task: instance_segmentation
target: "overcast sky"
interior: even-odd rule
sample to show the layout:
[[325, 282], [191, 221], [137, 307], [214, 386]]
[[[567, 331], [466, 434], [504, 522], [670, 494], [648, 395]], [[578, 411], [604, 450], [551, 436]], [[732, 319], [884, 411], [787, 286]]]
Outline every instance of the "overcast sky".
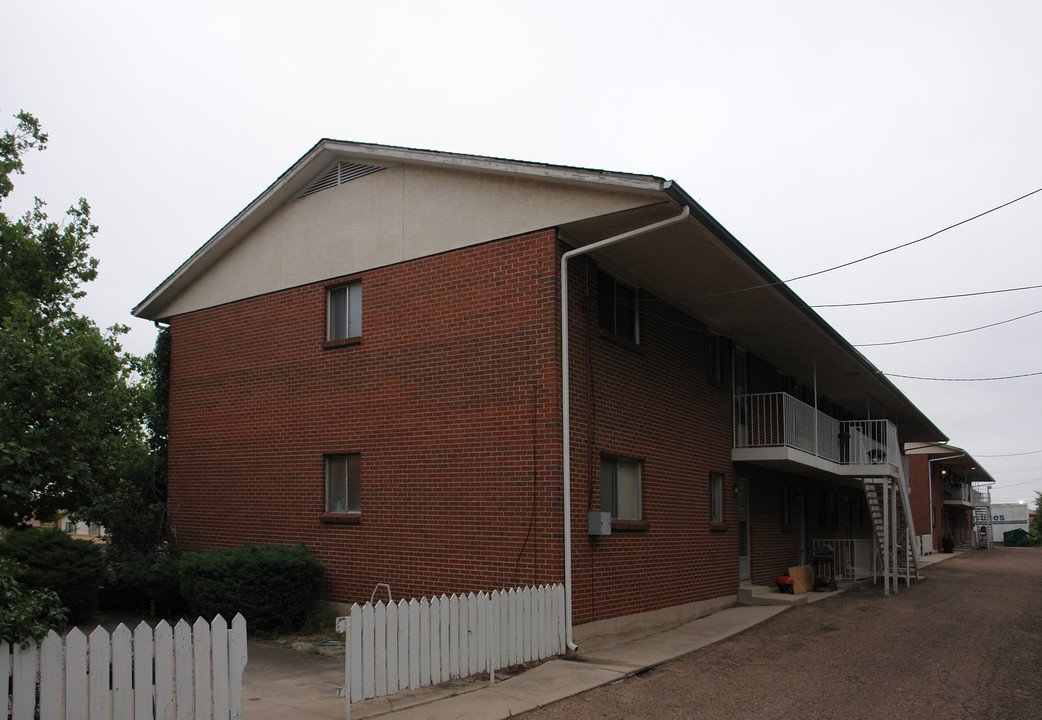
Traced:
[[[153, 325], [131, 317], [129, 310], [322, 137], [657, 175], [676, 181], [783, 280], [833, 266], [923, 237], [1042, 187], [1042, 2], [834, 2], [569, 2], [219, 2], [94, 2], [4, 2], [4, 40], [0, 48], [0, 127], [9, 128], [18, 109], [35, 113], [52, 139], [46, 152], [33, 155], [4, 211], [18, 214], [40, 195], [56, 217], [80, 196], [87, 197], [100, 232], [91, 247], [101, 269], [81, 307], [101, 325], [130, 324], [125, 347], [141, 355], [152, 349]], [[988, 291], [1042, 284], [1042, 193], [908, 248], [791, 285], [811, 305], [853, 303]], [[955, 444], [973, 453], [997, 480], [994, 502], [1030, 501], [1042, 486], [1041, 375], [1000, 381], [954, 382], [892, 378]], [[860, 348], [885, 373], [935, 378], [986, 378], [1042, 372], [1042, 314], [991, 328], [930, 341]], [[900, 341], [967, 330], [1042, 310], [1042, 289], [957, 299], [817, 311], [854, 345]]]

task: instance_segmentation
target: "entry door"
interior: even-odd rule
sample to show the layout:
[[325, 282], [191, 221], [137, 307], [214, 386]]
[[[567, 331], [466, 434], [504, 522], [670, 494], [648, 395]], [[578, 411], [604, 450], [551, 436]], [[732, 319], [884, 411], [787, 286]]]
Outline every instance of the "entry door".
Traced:
[[739, 581], [750, 581], [751, 575], [749, 524], [749, 512], [748, 481], [740, 478], [737, 483], [739, 550]]

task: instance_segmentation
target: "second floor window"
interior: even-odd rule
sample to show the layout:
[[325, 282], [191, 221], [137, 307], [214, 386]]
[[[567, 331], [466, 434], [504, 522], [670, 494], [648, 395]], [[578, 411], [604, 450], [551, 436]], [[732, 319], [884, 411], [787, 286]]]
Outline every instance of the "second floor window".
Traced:
[[599, 270], [598, 277], [598, 321], [601, 328], [633, 342], [639, 342], [638, 297], [636, 288], [624, 284], [605, 272]]
[[356, 282], [327, 289], [327, 340], [332, 341], [361, 336], [362, 287], [360, 282]]

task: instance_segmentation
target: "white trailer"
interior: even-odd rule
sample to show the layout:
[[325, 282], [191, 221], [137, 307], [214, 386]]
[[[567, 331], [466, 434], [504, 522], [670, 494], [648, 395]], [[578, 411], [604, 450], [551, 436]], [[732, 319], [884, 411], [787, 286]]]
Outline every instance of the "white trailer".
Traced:
[[1019, 528], [1027, 532], [1029, 527], [1028, 505], [1019, 503], [1001, 504], [992, 503], [991, 508], [995, 540], [1000, 541], [1005, 533]]

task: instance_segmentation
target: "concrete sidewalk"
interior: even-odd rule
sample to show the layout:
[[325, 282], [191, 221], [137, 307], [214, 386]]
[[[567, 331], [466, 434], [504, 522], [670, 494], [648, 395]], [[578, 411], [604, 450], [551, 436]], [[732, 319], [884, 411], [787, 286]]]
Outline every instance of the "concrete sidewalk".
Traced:
[[[448, 720], [452, 719], [501, 720], [607, 684], [684, 655], [731, 636], [785, 611], [789, 604], [756, 606], [735, 606], [644, 638], [548, 661], [512, 676], [496, 673], [496, 682], [463, 680], [351, 704], [351, 718], [386, 716], [391, 720]], [[245, 720], [314, 720], [345, 717], [345, 701], [336, 697], [336, 688], [344, 685], [344, 659], [310, 655], [250, 640], [249, 661], [243, 677], [243, 710]], [[793, 604], [820, 601], [839, 593], [809, 593], [798, 596], [773, 596], [783, 601], [790, 597]], [[933, 554], [919, 559], [922, 567], [953, 557], [957, 554]], [[849, 584], [840, 587], [840, 593], [849, 588]]]

